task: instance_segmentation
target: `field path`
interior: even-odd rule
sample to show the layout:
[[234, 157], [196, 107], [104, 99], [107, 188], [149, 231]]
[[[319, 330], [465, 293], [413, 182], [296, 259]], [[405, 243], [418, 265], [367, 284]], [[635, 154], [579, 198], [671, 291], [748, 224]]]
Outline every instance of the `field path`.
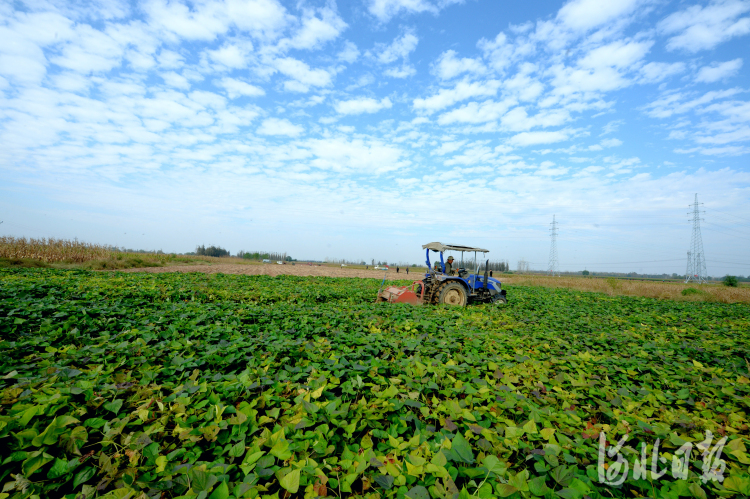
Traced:
[[412, 272], [407, 275], [403, 270], [397, 274], [394, 268], [386, 272], [381, 270], [371, 270], [329, 266], [323, 265], [319, 266], [315, 265], [311, 266], [304, 264], [291, 265], [265, 264], [261, 265], [245, 264], [215, 264], [211, 265], [185, 265], [161, 267], [136, 268], [117, 270], [124, 272], [146, 272], [153, 273], [176, 272], [186, 273], [191, 272], [255, 275], [268, 275], [272, 276], [285, 275], [335, 277], [352, 277], [382, 279], [385, 272], [387, 280], [407, 279], [420, 280], [423, 276], [423, 272]]

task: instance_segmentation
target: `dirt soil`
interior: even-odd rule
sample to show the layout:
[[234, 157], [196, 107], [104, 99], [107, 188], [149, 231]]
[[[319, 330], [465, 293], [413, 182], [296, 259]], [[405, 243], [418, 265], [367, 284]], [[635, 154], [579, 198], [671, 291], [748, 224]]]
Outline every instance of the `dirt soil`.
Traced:
[[214, 264], [212, 265], [183, 265], [160, 267], [122, 269], [121, 272], [147, 272], [152, 273], [175, 272], [193, 272], [254, 275], [268, 275], [273, 276], [282, 275], [341, 277], [353, 277], [382, 279], [385, 273], [387, 280], [419, 280], [423, 277], [423, 273], [418, 271], [407, 274], [403, 270], [397, 274], [394, 268], [386, 272], [381, 270], [370, 270], [328, 266], [310, 266], [305, 264], [291, 265], [266, 264], [262, 265], [228, 264]]

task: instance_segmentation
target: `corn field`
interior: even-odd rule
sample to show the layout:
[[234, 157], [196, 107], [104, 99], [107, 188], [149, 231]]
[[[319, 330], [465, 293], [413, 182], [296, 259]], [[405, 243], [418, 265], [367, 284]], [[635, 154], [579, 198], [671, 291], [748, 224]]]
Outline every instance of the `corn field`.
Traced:
[[105, 246], [81, 242], [76, 239], [72, 240], [48, 238], [35, 239], [17, 238], [9, 236], [0, 236], [0, 258], [14, 258], [39, 260], [49, 263], [62, 262], [79, 263], [91, 260], [111, 258], [114, 253], [109, 246]]

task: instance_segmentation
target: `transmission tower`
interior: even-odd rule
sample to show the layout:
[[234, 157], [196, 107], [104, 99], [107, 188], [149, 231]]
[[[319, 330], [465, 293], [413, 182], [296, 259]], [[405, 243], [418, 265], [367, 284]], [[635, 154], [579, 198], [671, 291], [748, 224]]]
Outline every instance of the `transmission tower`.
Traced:
[[697, 192], [694, 203], [692, 205], [693, 211], [687, 214], [692, 215], [693, 230], [691, 238], [690, 249], [687, 253], [688, 258], [687, 262], [686, 277], [686, 282], [693, 281], [699, 284], [707, 283], [707, 272], [700, 228], [700, 215], [705, 212], [700, 210], [701, 203], [698, 202]]
[[552, 228], [550, 229], [551, 233], [551, 245], [549, 258], [548, 275], [560, 275], [557, 250], [557, 223], [553, 214], [553, 221], [551, 224]]

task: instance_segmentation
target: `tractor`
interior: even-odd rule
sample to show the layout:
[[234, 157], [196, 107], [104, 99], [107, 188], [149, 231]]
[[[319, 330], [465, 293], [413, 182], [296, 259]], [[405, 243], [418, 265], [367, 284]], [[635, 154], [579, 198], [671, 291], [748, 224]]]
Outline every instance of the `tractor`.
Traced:
[[[377, 296], [377, 302], [420, 304], [445, 304], [457, 306], [464, 306], [471, 303], [507, 303], [506, 291], [501, 288], [501, 282], [489, 276], [488, 259], [484, 263], [484, 275], [479, 275], [480, 267], [477, 263], [477, 253], [489, 253], [486, 249], [455, 245], [445, 245], [439, 242], [433, 242], [421, 246], [426, 252], [427, 272], [422, 280], [415, 281], [410, 285], [402, 287], [391, 286], [383, 289], [385, 278]], [[463, 254], [474, 252], [474, 261], [475, 273], [471, 273], [465, 268], [458, 268], [455, 276], [446, 274], [446, 268], [444, 258], [445, 251], [454, 251], [461, 252], [461, 262], [463, 262]], [[430, 262], [430, 252], [439, 253], [439, 264], [434, 269]]]

